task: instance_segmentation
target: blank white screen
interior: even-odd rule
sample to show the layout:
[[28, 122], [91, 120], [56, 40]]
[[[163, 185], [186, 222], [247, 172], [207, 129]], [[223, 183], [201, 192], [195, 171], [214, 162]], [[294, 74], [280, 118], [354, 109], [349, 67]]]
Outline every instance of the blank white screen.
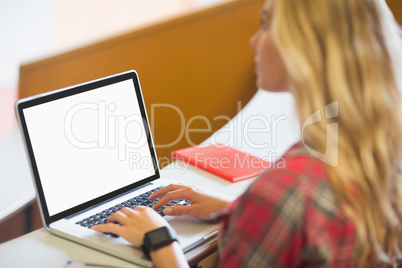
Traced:
[[153, 175], [155, 173], [138, 102], [132, 79], [117, 83], [24, 109], [24, 115], [45, 197], [48, 207], [49, 215], [51, 216]]

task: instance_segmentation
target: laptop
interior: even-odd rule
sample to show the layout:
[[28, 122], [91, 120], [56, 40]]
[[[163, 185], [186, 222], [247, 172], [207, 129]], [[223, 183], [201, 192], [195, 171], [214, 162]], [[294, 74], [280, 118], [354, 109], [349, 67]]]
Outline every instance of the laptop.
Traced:
[[[104, 78], [19, 100], [16, 104], [16, 113], [25, 144], [36, 189], [37, 197], [44, 226], [53, 234], [140, 265], [152, 267], [152, 263], [145, 257], [140, 249], [136, 248], [122, 238], [111, 234], [98, 233], [88, 228], [92, 225], [104, 222], [108, 215], [125, 206], [135, 206], [138, 199], [144, 199], [145, 205], [152, 206], [146, 197], [156, 189], [177, 182], [167, 178], [161, 178], [157, 158], [137, 73], [133, 70]], [[167, 216], [158, 210], [178, 233], [178, 240], [185, 254], [190, 254], [191, 250], [216, 238], [218, 224], [207, 222], [188, 216]], [[178, 200], [174, 205], [188, 205], [185, 200]]]

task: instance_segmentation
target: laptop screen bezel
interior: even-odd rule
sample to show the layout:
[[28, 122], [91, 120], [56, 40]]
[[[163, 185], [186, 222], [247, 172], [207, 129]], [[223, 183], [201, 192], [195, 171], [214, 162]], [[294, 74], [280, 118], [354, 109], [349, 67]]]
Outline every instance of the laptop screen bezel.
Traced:
[[[40, 204], [43, 219], [47, 226], [56, 221], [78, 213], [100, 204], [106, 201], [133, 190], [134, 189], [157, 179], [160, 178], [159, 168], [151, 132], [140, 85], [137, 73], [133, 70], [127, 72], [92, 81], [74, 86], [49, 92], [42, 94], [17, 101], [16, 106], [16, 110], [19, 123], [24, 139], [27, 153], [29, 158], [31, 170]], [[139, 107], [147, 138], [148, 145], [153, 162], [155, 174], [146, 178], [116, 190], [86, 202], [51, 216], [50, 217], [43, 189], [40, 176], [36, 162], [24, 114], [24, 109], [39, 105], [92, 90], [109, 85], [131, 79], [133, 82]]]

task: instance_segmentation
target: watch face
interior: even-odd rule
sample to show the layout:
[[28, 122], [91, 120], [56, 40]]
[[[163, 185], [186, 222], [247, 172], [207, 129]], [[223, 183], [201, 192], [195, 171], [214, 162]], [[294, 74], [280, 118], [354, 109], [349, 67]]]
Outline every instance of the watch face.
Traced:
[[159, 229], [154, 232], [149, 233], [148, 236], [149, 238], [152, 242], [153, 245], [158, 244], [165, 241], [170, 239], [170, 236], [168, 234], [166, 229]]

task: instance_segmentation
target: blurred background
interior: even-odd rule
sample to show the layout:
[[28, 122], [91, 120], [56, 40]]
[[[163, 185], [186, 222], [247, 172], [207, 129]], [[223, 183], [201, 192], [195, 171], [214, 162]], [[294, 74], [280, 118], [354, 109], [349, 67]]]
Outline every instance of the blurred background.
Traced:
[[114, 1], [100, 0], [86, 0], [82, 1], [76, 0], [67, 1], [59, 0], [40, 0], [36, 1], [22, 0], [0, 0], [0, 93], [0, 138], [12, 127], [15, 122], [13, 107], [17, 94], [20, 64], [30, 62], [70, 50], [124, 33], [138, 27], [164, 20], [190, 11], [205, 6], [224, 1], [225, 0], [118, 0]]
[[[28, 189], [33, 189], [27, 169], [27, 163], [22, 164], [13, 160], [16, 154], [21, 154], [23, 146], [18, 143], [18, 149], [14, 144], [18, 132], [13, 108], [18, 95], [20, 71], [20, 64], [24, 65], [74, 50], [85, 51], [80, 48], [119, 36], [181, 16], [189, 13], [225, 2], [241, 2], [246, 0], [117, 0], [112, 1], [102, 0], [0, 0], [0, 156], [0, 186], [7, 195], [26, 186], [18, 184], [14, 190], [8, 183], [17, 176], [28, 177]], [[0, 243], [12, 239], [41, 226], [41, 222], [38, 216], [32, 216], [36, 209], [24, 201], [8, 210], [5, 204], [0, 204], [0, 213], [5, 206], [6, 213], [0, 214]], [[236, 43], [239, 49], [244, 50], [248, 49], [245, 58], [250, 56], [252, 52], [248, 45], [249, 29], [253, 30], [258, 27], [258, 11], [253, 10], [246, 14], [257, 14], [254, 21], [248, 29], [242, 29], [241, 22], [227, 35], [242, 32], [243, 44]], [[402, 0], [386, 0], [399, 23], [402, 24]], [[220, 101], [208, 100], [209, 108], [222, 106]], [[247, 78], [253, 85], [252, 66], [243, 66], [251, 71]], [[218, 57], [218, 53], [213, 65], [222, 64], [229, 65]], [[25, 200], [33, 200], [34, 192], [29, 190]], [[179, 69], [186, 71], [178, 62], [168, 62], [166, 66], [176, 64]], [[171, 84], [179, 86], [180, 82], [176, 77], [172, 77]], [[232, 111], [238, 105], [234, 99], [226, 101], [233, 104]], [[13, 163], [13, 167], [5, 167], [5, 159]], [[235, 81], [227, 86], [236, 85], [240, 88], [245, 86]], [[244, 99], [250, 98], [256, 90], [252, 89]], [[203, 53], [209, 53], [211, 48], [206, 46], [198, 49], [206, 49]], [[213, 76], [217, 81], [223, 77], [220, 73]], [[232, 58], [237, 53], [234, 49], [228, 57]], [[190, 48], [188, 52], [184, 45], [184, 53], [194, 53]], [[201, 141], [211, 134], [205, 133], [206, 137], [200, 137], [197, 141]], [[153, 81], [144, 79], [151, 86]], [[258, 0], [247, 0], [249, 2], [258, 2]], [[233, 20], [242, 20], [241, 16]], [[161, 72], [157, 77], [165, 75]], [[188, 109], [196, 109], [189, 105]], [[239, 76], [232, 73], [232, 77]], [[218, 38], [222, 35], [219, 31]], [[221, 115], [221, 111], [216, 112]]]
[[14, 202], [15, 206], [10, 207], [6, 204], [1, 205], [0, 224], [0, 243], [16, 237], [41, 226], [40, 218], [36, 217], [32, 220], [32, 207], [27, 205], [25, 201], [32, 199], [35, 195], [29, 188], [33, 189], [29, 179], [26, 186], [17, 185], [18, 189], [9, 182], [15, 177], [24, 176], [30, 177], [26, 163], [21, 164], [13, 159], [21, 160], [22, 147], [18, 133], [14, 111], [14, 104], [18, 97], [19, 75], [20, 65], [30, 63], [121, 35], [139, 28], [143, 28], [199, 9], [206, 8], [210, 6], [228, 0], [117, 0], [113, 1], [101, 0], [40, 0], [36, 1], [24, 0], [0, 0], [0, 156], [0, 179], [1, 187], [5, 190], [0, 194], [16, 192], [17, 196], [27, 192], [24, 202]]

